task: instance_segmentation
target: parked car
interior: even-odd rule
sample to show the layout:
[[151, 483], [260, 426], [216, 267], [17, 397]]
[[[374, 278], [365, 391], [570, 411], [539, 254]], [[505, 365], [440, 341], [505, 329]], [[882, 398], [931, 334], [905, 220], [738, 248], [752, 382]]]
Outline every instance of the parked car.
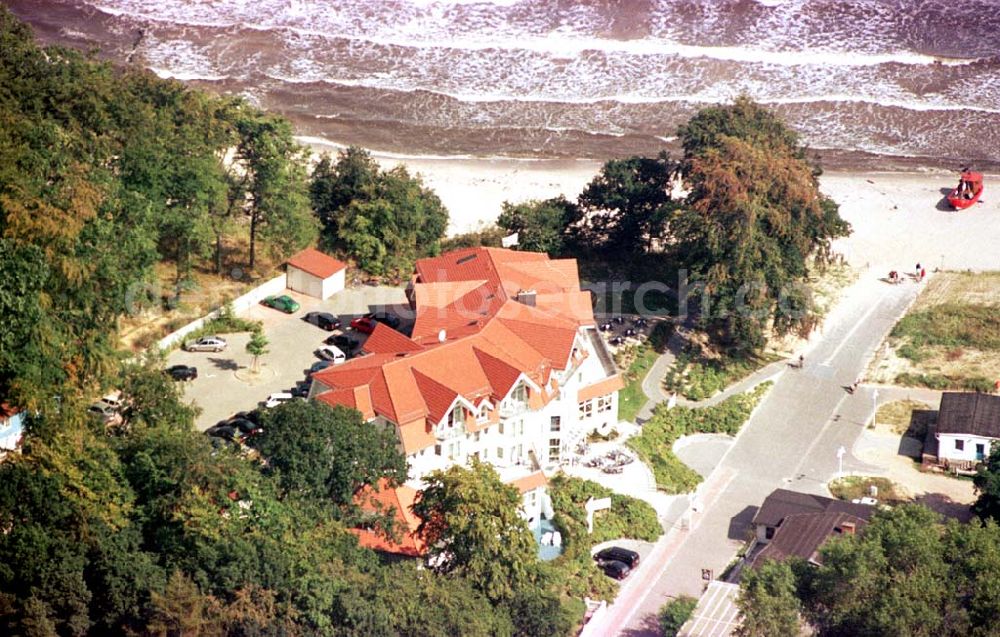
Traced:
[[322, 359], [332, 361], [335, 365], [345, 362], [347, 359], [346, 354], [337, 347], [333, 345], [322, 345], [317, 350], [317, 355]]
[[351, 321], [350, 326], [357, 331], [366, 334], [371, 334], [374, 330], [378, 322], [371, 318], [366, 316], [357, 318]]
[[624, 579], [631, 573], [631, 568], [626, 564], [619, 561], [613, 560], [599, 563], [599, 566], [607, 576], [620, 580]]
[[292, 400], [295, 397], [289, 392], [277, 392], [270, 395], [263, 403], [264, 408], [272, 408], [282, 403]]
[[236, 428], [242, 435], [255, 435], [261, 431], [260, 425], [246, 418], [235, 417], [226, 422], [228, 425]]
[[617, 561], [625, 564], [631, 568], [635, 568], [639, 563], [640, 557], [637, 552], [617, 546], [613, 546], [603, 549], [594, 555], [594, 559], [600, 563], [605, 562]]
[[95, 417], [101, 419], [103, 423], [113, 425], [121, 424], [123, 419], [117, 408], [103, 401], [98, 401], [88, 407], [87, 411]]
[[215, 438], [220, 438], [232, 441], [237, 441], [240, 437], [237, 428], [229, 423], [224, 422], [215, 425], [204, 431], [205, 435]]
[[336, 316], [330, 313], [313, 311], [308, 313], [303, 316], [303, 320], [319, 327], [324, 330], [331, 331], [340, 327], [341, 323], [340, 319]]
[[261, 302], [266, 306], [279, 310], [288, 314], [292, 314], [300, 309], [300, 304], [287, 295], [283, 295], [279, 296], [269, 296]]
[[296, 397], [303, 398], [307, 398], [311, 387], [311, 380], [306, 380], [297, 382], [295, 386], [289, 391]]
[[100, 401], [110, 406], [120, 413], [125, 409], [126, 405], [122, 397], [121, 391], [115, 390], [103, 396]]
[[306, 375], [307, 379], [311, 379], [312, 375], [329, 367], [333, 366], [334, 362], [330, 360], [322, 360], [318, 361], [312, 365]]
[[383, 311], [378, 311], [376, 312], [371, 312], [364, 315], [364, 318], [368, 318], [381, 323], [385, 324], [393, 329], [397, 329], [401, 323], [400, 319], [396, 316]]
[[167, 374], [177, 381], [192, 381], [198, 377], [197, 367], [182, 365], [174, 365], [165, 370]]
[[347, 334], [332, 334], [324, 340], [324, 344], [336, 346], [349, 356], [355, 350], [360, 346], [360, 342], [356, 339], [346, 335]]
[[217, 336], [206, 336], [193, 340], [187, 341], [184, 345], [185, 351], [203, 351], [220, 352], [227, 348], [227, 342], [223, 339]]

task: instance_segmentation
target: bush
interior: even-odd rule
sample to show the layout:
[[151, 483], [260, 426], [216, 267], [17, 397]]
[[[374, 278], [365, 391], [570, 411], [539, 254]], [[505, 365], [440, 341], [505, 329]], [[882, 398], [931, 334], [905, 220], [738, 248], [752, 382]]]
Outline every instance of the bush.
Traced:
[[706, 399], [744, 378], [768, 360], [760, 358], [742, 358], [724, 357], [720, 359], [706, 358], [698, 347], [681, 353], [677, 358], [674, 366], [663, 381], [668, 390], [676, 392], [690, 400], [698, 401]]
[[672, 451], [672, 444], [682, 436], [697, 433], [723, 433], [731, 436], [736, 434], [771, 384], [767, 382], [746, 393], [733, 396], [714, 406], [696, 409], [681, 407], [669, 409], [663, 403], [657, 407], [651, 419], [645, 423], [641, 434], [630, 439], [627, 443], [652, 470], [657, 484], [657, 488], [668, 493], [682, 493], [692, 490], [701, 480], [701, 476], [681, 462]]
[[675, 637], [683, 625], [692, 616], [693, 612], [697, 605], [697, 600], [689, 596], [681, 596], [668, 602], [662, 606], [658, 614], [660, 629], [665, 637]]
[[[654, 541], [663, 533], [654, 509], [644, 501], [618, 494], [594, 482], [560, 474], [551, 480], [549, 490], [555, 512], [553, 523], [563, 536], [564, 554], [558, 558], [542, 565], [551, 581], [564, 589], [565, 594], [578, 598], [586, 596], [597, 599], [612, 600], [618, 587], [596, 567], [590, 553], [592, 546], [605, 541], [621, 538], [630, 538]], [[594, 533], [588, 535], [584, 505], [589, 498], [609, 497], [613, 500], [611, 509], [597, 514], [594, 520]]]
[[203, 336], [244, 332], [260, 332], [263, 327], [262, 322], [254, 320], [249, 320], [236, 316], [231, 304], [227, 303], [219, 310], [219, 315], [209, 320], [201, 327], [188, 334], [182, 341], [192, 340]]

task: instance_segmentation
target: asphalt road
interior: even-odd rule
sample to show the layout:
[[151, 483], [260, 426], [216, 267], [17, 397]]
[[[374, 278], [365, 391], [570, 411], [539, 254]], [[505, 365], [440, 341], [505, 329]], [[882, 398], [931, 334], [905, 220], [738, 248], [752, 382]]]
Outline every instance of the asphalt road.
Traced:
[[[655, 615], [667, 598], [683, 594], [698, 597], [707, 583], [702, 578], [704, 568], [719, 576], [749, 536], [749, 523], [764, 498], [777, 487], [824, 494], [825, 484], [839, 472], [837, 451], [842, 445], [849, 452], [873, 412], [872, 394], [862, 390], [851, 396], [844, 389], [859, 377], [883, 338], [915, 298], [921, 286], [914, 283], [894, 286], [864, 279], [853, 287], [827, 320], [823, 333], [806, 356], [804, 369], [788, 368], [777, 380], [705, 485], [708, 493], [699, 493], [703, 511], [693, 514], [690, 530], [672, 532], [660, 540], [661, 550], [654, 548], [653, 557], [661, 559], [655, 576], [627, 583], [606, 618], [604, 634], [659, 636]], [[844, 471], [864, 471], [865, 465], [848, 454], [844, 458]]]

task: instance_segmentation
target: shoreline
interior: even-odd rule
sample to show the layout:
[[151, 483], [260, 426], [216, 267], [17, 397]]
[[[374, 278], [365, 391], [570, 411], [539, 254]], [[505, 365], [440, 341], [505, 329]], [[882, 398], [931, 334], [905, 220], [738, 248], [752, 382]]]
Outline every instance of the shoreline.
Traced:
[[[820, 175], [820, 189], [839, 204], [841, 216], [852, 225], [852, 236], [834, 241], [832, 247], [854, 267], [909, 271], [916, 262], [926, 263], [928, 271], [934, 268], [949, 269], [1000, 270], [1000, 210], [1000, 197], [992, 199], [992, 188], [1000, 188], [1000, 172], [986, 173], [986, 191], [983, 202], [966, 211], [954, 212], [944, 205], [944, 194], [958, 182], [957, 170], [926, 166], [908, 168], [886, 162], [878, 167], [832, 167]], [[450, 211], [449, 236], [479, 229], [494, 224], [504, 201], [515, 203], [564, 195], [573, 201], [598, 172], [604, 162], [588, 159], [527, 159], [465, 156], [445, 157], [372, 152], [373, 156], [385, 170], [404, 164], [412, 174], [419, 174]], [[317, 138], [300, 136], [296, 139], [312, 148], [315, 158], [322, 152], [335, 153], [342, 145]]]

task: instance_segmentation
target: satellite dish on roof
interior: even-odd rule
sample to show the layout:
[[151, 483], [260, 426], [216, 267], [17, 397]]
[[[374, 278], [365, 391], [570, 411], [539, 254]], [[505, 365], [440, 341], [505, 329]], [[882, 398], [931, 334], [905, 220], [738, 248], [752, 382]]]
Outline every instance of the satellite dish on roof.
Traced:
[[446, 342], [446, 331], [445, 329], [441, 329], [438, 333], [438, 341], [442, 343]]

